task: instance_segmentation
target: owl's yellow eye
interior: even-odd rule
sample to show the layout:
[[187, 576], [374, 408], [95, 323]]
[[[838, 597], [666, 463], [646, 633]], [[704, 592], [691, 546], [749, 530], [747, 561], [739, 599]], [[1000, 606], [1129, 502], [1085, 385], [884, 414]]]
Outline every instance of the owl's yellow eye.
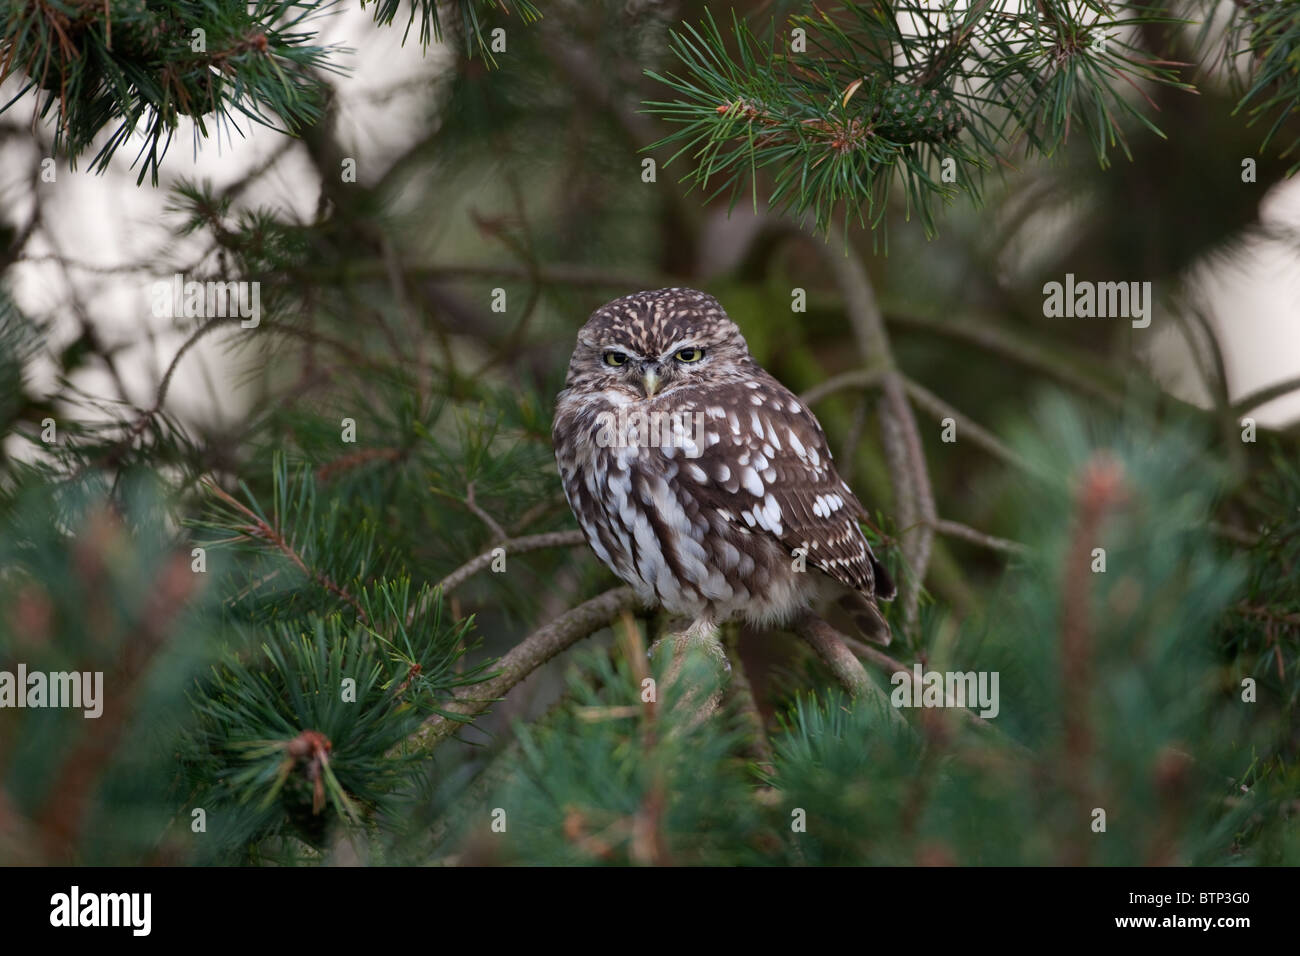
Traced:
[[627, 355], [616, 351], [606, 351], [602, 357], [606, 365], [616, 367], [623, 366], [627, 360]]
[[703, 358], [704, 354], [703, 350], [695, 347], [680, 349], [675, 355], [676, 360], [683, 363], [691, 363], [699, 361]]

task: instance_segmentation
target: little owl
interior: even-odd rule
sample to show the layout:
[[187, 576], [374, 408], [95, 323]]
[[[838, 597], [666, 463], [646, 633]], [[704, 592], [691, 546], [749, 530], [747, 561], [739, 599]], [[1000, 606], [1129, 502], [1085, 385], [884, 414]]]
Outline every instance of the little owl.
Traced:
[[867, 637], [886, 643], [890, 633], [875, 601], [894, 598], [894, 584], [874, 555], [857, 521], [867, 512], [835, 470], [823, 431], [808, 407], [753, 360], [741, 332], [713, 297], [691, 289], [674, 288], [626, 295], [596, 310], [580, 331], [554, 417], [553, 440], [566, 497], [588, 541], [602, 562], [648, 603], [707, 628], [737, 618], [759, 625], [784, 624], [816, 600], [838, 597]]

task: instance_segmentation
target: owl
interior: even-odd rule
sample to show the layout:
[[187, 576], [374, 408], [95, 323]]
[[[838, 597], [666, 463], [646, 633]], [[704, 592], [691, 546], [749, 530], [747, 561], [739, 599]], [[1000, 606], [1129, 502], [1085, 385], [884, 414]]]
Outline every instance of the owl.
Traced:
[[598, 308], [579, 332], [554, 417], [553, 440], [565, 495], [593, 551], [647, 603], [705, 628], [738, 619], [763, 627], [787, 623], [803, 609], [833, 598], [848, 610], [866, 637], [888, 644], [889, 630], [876, 602], [893, 598], [896, 589], [858, 525], [867, 512], [836, 471], [822, 428], [809, 409], [751, 357], [745, 338], [713, 297], [692, 289], [674, 288], [630, 294]]

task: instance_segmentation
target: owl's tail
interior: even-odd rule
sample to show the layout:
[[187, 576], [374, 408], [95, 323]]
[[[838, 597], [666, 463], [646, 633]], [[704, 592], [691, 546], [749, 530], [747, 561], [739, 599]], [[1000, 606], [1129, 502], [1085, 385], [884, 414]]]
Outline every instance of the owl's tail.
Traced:
[[873, 553], [868, 555], [872, 567], [874, 586], [873, 592], [876, 599], [889, 601], [894, 599], [896, 595], [896, 588], [895, 584], [883, 565], [875, 557]]
[[874, 600], [859, 592], [854, 591], [844, 595], [836, 602], [850, 617], [863, 637], [871, 642], [886, 646], [890, 644], [892, 636], [889, 626]]

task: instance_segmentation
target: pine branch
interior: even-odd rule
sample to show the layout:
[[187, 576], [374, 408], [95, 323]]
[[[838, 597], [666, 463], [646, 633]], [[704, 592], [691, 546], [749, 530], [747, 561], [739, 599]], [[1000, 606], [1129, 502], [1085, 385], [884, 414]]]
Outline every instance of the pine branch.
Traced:
[[[1265, 150], [1282, 131], [1285, 123], [1300, 110], [1300, 11], [1295, 4], [1255, 2], [1238, 0], [1224, 35], [1225, 61], [1240, 97], [1233, 114], [1244, 113], [1252, 125], [1273, 117], [1264, 134], [1260, 149]], [[1201, 0], [1207, 26], [1218, 7], [1215, 0]], [[1300, 145], [1300, 136], [1296, 136], [1279, 151], [1282, 158], [1293, 154]], [[1288, 170], [1288, 175], [1294, 174], [1300, 167], [1299, 161]], [[1210, 36], [1208, 28], [1202, 35]]]
[[440, 0], [362, 0], [363, 9], [369, 3], [373, 8], [374, 23], [381, 25], [391, 25], [405, 6], [409, 7], [402, 42], [409, 38], [413, 26], [418, 26], [417, 36], [421, 47], [427, 47], [432, 40], [442, 44], [448, 31], [447, 14], [452, 11], [454, 27], [461, 32], [465, 55], [471, 57], [478, 52], [490, 68], [497, 65], [492, 52], [487, 25], [481, 17], [488, 12], [498, 10], [508, 16], [513, 12], [525, 25], [541, 20], [542, 14], [536, 5], [528, 0], [455, 0], [455, 4], [445, 4], [451, 9], [440, 9]]
[[730, 44], [707, 10], [704, 22], [673, 34], [672, 47], [686, 74], [647, 72], [677, 95], [675, 101], [647, 101], [647, 110], [680, 127], [654, 145], [674, 148], [694, 164], [686, 177], [706, 191], [706, 200], [727, 192], [735, 200], [748, 180], [756, 207], [759, 170], [773, 170], [770, 206], [810, 217], [826, 232], [838, 215], [875, 229], [882, 226], [895, 181], [905, 190], [907, 209], [916, 212], [928, 236], [935, 232], [934, 209], [960, 195], [979, 202], [983, 171], [1004, 160], [999, 149], [1020, 144], [1041, 155], [1052, 155], [1075, 127], [1087, 135], [1102, 166], [1117, 143], [1129, 154], [1121, 119], [1130, 118], [1162, 136], [1145, 111], [1129, 101], [1128, 90], [1137, 90], [1152, 110], [1156, 106], [1137, 83], [1193, 89], [1177, 79], [1179, 64], [1150, 57], [1125, 39], [1134, 27], [1177, 22], [1142, 8], [1122, 17], [1106, 6], [1042, 0], [1036, 4], [986, 0], [971, 5], [953, 26], [954, 13], [921, 0], [896, 0], [884, 16], [877, 5], [840, 0], [835, 10], [788, 18], [807, 37], [807, 51], [775, 35], [775, 25], [761, 37], [733, 13]]
[[349, 591], [338, 584], [326, 573], [310, 566], [286, 538], [283, 532], [225, 491], [211, 479], [203, 479], [202, 486], [236, 513], [246, 519], [248, 523], [232, 529], [250, 541], [267, 543], [297, 566], [308, 578], [353, 608], [362, 624], [368, 622], [367, 616], [359, 601]]

